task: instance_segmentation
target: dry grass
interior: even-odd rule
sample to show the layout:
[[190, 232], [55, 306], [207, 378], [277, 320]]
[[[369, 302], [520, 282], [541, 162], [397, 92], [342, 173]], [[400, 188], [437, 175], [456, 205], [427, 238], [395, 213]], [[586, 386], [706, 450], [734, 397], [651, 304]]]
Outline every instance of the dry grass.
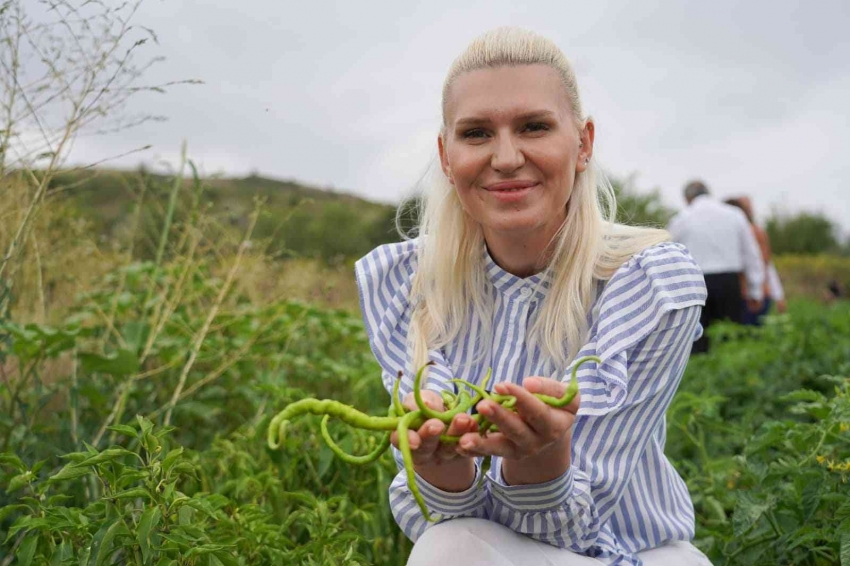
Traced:
[[791, 298], [805, 297], [819, 300], [823, 298], [830, 281], [838, 281], [845, 289], [850, 288], [850, 258], [826, 255], [816, 256], [789, 255], [776, 257], [775, 262], [787, 296]]
[[[19, 322], [55, 323], [63, 317], [80, 292], [90, 289], [99, 278], [119, 264], [120, 256], [116, 251], [95, 241], [89, 225], [63, 201], [46, 202], [34, 219], [17, 254], [10, 262], [9, 274], [13, 284], [12, 318]], [[7, 178], [0, 183], [0, 250], [5, 252], [23, 218], [35, 187], [21, 179]]]
[[353, 265], [349, 262], [338, 266], [328, 266], [321, 261], [308, 259], [296, 259], [280, 261], [257, 256], [245, 258], [236, 282], [237, 288], [249, 298], [252, 303], [262, 303], [269, 300], [284, 299], [300, 300], [330, 308], [359, 312], [359, 301], [355, 281]]

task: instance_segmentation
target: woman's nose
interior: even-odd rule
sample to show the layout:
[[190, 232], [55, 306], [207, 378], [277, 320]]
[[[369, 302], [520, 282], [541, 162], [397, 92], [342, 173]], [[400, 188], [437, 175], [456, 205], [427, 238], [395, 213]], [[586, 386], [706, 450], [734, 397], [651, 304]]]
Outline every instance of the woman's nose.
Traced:
[[494, 151], [491, 157], [491, 167], [496, 170], [503, 173], [510, 173], [522, 167], [525, 162], [525, 157], [517, 141], [511, 135], [503, 135], [498, 137], [494, 146]]

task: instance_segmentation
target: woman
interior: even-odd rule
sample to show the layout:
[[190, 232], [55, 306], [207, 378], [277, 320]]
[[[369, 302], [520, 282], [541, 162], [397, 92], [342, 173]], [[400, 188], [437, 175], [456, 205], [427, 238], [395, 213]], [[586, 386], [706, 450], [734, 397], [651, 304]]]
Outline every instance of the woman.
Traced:
[[752, 203], [748, 196], [736, 198], [729, 198], [724, 202], [742, 210], [747, 218], [751, 228], [752, 233], [758, 244], [764, 264], [766, 277], [763, 286], [764, 301], [760, 309], [754, 311], [749, 308], [746, 298], [748, 296], [745, 277], [741, 276], [742, 294], [742, 319], [744, 325], [758, 326], [762, 325], [762, 319], [770, 310], [773, 304], [776, 304], [777, 311], [781, 314], [785, 313], [787, 309], [784, 297], [784, 292], [778, 274], [772, 260], [772, 251], [768, 233], [755, 222]]
[[[418, 484], [430, 509], [442, 517], [437, 525], [426, 523], [401, 471], [391, 485], [389, 499], [396, 522], [415, 544], [408, 564], [474, 565], [577, 564], [708, 564], [707, 559], [688, 542], [694, 535], [693, 507], [686, 486], [664, 456], [664, 415], [685, 368], [692, 341], [700, 335], [699, 314], [706, 293], [701, 272], [682, 246], [669, 242], [665, 231], [631, 228], [611, 223], [616, 208], [610, 185], [597, 177], [593, 163], [594, 123], [583, 114], [574, 75], [562, 52], [550, 41], [520, 29], [501, 28], [478, 37], [452, 65], [443, 88], [443, 125], [437, 141], [441, 166], [424, 194], [419, 238], [379, 247], [356, 263], [356, 272], [366, 327], [388, 391], [399, 368], [406, 370], [402, 384], [405, 406], [415, 408], [410, 392], [413, 370], [432, 360], [425, 393], [428, 405], [442, 410], [441, 390], [454, 391], [453, 377], [479, 382], [491, 367], [495, 392], [517, 396], [517, 414], [482, 400], [476, 408], [501, 430], [481, 437], [469, 415], [458, 415], [447, 428], [434, 418], [410, 435]], [[553, 409], [532, 394], [562, 395], [572, 359], [597, 354], [604, 362], [583, 364], [579, 370], [580, 394], [567, 409]], [[440, 433], [463, 436], [457, 446], [439, 444]], [[493, 457], [486, 475], [481, 465], [485, 456]]]

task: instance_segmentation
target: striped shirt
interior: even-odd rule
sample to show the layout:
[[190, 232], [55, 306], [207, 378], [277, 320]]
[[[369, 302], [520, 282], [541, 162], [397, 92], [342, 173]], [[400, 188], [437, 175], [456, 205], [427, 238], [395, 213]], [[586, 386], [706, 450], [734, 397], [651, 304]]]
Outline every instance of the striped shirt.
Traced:
[[[594, 304], [589, 315], [589, 335], [578, 356], [597, 355], [603, 363], [584, 363], [578, 373], [582, 403], [573, 426], [571, 467], [561, 476], [543, 484], [510, 486], [501, 478], [501, 459], [494, 456], [482, 482], [481, 458], [477, 459], [476, 479], [468, 490], [458, 493], [443, 492], [417, 475], [417, 482], [428, 508], [445, 520], [457, 517], [485, 518], [549, 544], [599, 559], [608, 564], [641, 565], [634, 553], [674, 540], [691, 540], [694, 535], [694, 510], [686, 485], [665, 456], [665, 414], [684, 371], [692, 342], [702, 334], [698, 316], [706, 297], [703, 274], [682, 244], [662, 243], [634, 255], [606, 282], [599, 282]], [[473, 349], [483, 330], [480, 320], [473, 319], [470, 330], [445, 347], [428, 352], [435, 365], [429, 370], [427, 389], [454, 391], [453, 377], [479, 383], [489, 366], [493, 370], [492, 384], [505, 381], [520, 383], [525, 376], [544, 376], [566, 380], [572, 368], [558, 370], [537, 347], [526, 345], [527, 335], [550, 286], [546, 272], [523, 279], [501, 269], [484, 250], [494, 309], [486, 356]], [[399, 368], [411, 368], [406, 339], [413, 307], [409, 293], [416, 266], [416, 240], [380, 246], [358, 261], [355, 268], [363, 315], [372, 350], [383, 371], [383, 383], [390, 392]], [[400, 470], [389, 488], [390, 508], [400, 528], [414, 542], [428, 526], [410, 491], [399, 452], [393, 449]], [[412, 372], [406, 370], [401, 386], [402, 397], [412, 389]]]

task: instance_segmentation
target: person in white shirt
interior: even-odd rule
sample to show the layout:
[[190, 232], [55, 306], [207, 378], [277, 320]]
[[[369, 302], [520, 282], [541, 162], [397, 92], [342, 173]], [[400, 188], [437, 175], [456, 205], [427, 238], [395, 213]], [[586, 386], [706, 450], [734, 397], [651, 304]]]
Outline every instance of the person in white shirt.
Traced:
[[[701, 323], [704, 329], [716, 320], [727, 319], [738, 323], [742, 323], [741, 300], [743, 294], [741, 282], [742, 273], [746, 281], [747, 307], [754, 312], [760, 310], [764, 299], [763, 286], [766, 275], [762, 255], [745, 214], [739, 209], [712, 198], [705, 184], [700, 181], [692, 181], [685, 186], [684, 193], [688, 206], [671, 220], [668, 227], [674, 241], [684, 244], [703, 271], [708, 292], [708, 297], [701, 315]], [[706, 334], [693, 344], [692, 352], [707, 352], [709, 346]]]

